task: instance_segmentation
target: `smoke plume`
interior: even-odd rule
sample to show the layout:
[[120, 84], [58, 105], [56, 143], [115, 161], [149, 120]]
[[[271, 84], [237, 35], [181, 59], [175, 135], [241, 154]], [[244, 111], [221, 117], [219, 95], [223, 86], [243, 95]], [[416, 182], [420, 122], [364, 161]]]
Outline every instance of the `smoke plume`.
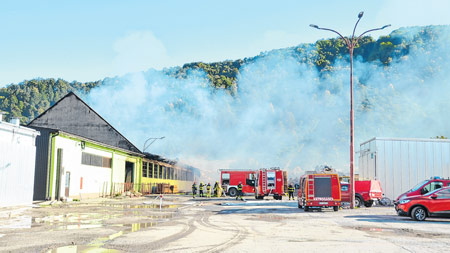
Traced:
[[[147, 151], [185, 162], [198, 167], [207, 174], [217, 179], [217, 168], [242, 168], [280, 167], [288, 170], [291, 176], [297, 176], [306, 170], [313, 170], [318, 164], [327, 164], [342, 172], [349, 172], [349, 70], [348, 57], [335, 63], [331, 73], [319, 73], [316, 67], [298, 60], [315, 54], [314, 47], [308, 47], [300, 56], [294, 54], [292, 49], [276, 50], [263, 54], [254, 61], [241, 67], [237, 82], [237, 93], [233, 96], [226, 91], [213, 88], [202, 71], [191, 71], [184, 80], [166, 75], [163, 71], [150, 70], [126, 75], [119, 78], [105, 79], [102, 86], [92, 91], [87, 98], [89, 104], [136, 145], [141, 148], [146, 138], [166, 136], [151, 145]], [[365, 62], [360, 58], [355, 59], [354, 67], [355, 121], [355, 147], [357, 151], [360, 143], [374, 137], [418, 137], [429, 138], [438, 135], [450, 136], [449, 120], [447, 116], [450, 105], [448, 97], [450, 93], [449, 70], [450, 51], [447, 45], [450, 40], [448, 27], [440, 27], [439, 38], [434, 38], [433, 43], [415, 44], [410, 47], [407, 55], [392, 60], [388, 67], [378, 62]], [[410, 29], [402, 30], [402, 38], [413, 39], [421, 29]]]

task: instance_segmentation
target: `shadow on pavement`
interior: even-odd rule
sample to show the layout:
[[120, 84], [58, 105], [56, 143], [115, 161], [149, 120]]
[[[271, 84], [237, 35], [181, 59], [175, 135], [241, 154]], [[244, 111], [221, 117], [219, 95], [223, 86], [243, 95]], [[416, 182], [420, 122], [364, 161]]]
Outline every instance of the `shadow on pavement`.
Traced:
[[[417, 221], [413, 221], [410, 217], [393, 215], [354, 215], [352, 216], [344, 216], [344, 218], [350, 218], [355, 219], [358, 221], [376, 222], [377, 223], [381, 222], [390, 223], [417, 223]], [[445, 220], [445, 218], [434, 217], [430, 217], [420, 223], [424, 223], [445, 224], [449, 224], [450, 220]]]

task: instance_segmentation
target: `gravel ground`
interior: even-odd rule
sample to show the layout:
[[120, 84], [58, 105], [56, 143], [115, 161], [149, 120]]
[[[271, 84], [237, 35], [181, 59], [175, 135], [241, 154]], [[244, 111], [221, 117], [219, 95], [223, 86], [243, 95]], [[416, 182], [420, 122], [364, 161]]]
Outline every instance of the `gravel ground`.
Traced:
[[257, 200], [250, 199], [245, 202], [237, 201], [229, 198], [193, 199], [187, 196], [171, 195], [164, 196], [162, 209], [154, 196], [124, 199], [98, 199], [79, 202], [35, 205], [30, 207], [0, 208], [0, 252], [7, 252], [191, 252], [233, 252], [302, 251], [325, 252], [329, 250], [335, 252], [446, 252], [450, 247], [450, 218], [430, 218], [423, 222], [415, 222], [406, 217], [400, 217], [396, 215], [393, 207], [380, 207], [362, 208], [353, 210], [343, 209], [337, 212], [330, 210], [308, 212], [298, 209], [295, 201]]

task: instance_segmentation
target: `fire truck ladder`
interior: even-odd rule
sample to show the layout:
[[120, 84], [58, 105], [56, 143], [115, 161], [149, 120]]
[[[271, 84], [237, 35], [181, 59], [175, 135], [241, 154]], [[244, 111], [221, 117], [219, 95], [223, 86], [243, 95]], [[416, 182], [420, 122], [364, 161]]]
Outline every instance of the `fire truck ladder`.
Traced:
[[261, 181], [262, 185], [261, 183], [262, 187], [262, 191], [264, 195], [265, 194], [267, 189], [267, 176], [266, 171], [262, 171], [262, 183]]

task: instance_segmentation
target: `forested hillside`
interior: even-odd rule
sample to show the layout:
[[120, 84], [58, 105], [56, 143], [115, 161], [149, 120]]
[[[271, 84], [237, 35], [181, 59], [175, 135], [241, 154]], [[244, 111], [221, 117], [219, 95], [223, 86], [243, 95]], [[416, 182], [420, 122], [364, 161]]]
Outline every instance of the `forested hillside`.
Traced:
[[[267, 55], [281, 51], [288, 52], [295, 56], [298, 62], [305, 63], [315, 67], [322, 73], [332, 72], [334, 64], [337, 60], [348, 60], [348, 51], [342, 39], [334, 39], [320, 40], [312, 44], [304, 44], [294, 47], [264, 52], [257, 56], [238, 60], [209, 63], [198, 62], [185, 64], [181, 67], [175, 67], [164, 70], [165, 74], [178, 78], [185, 78], [190, 70], [198, 69], [204, 71], [211, 82], [212, 86], [218, 89], [236, 90], [236, 82], [241, 66], [254, 61]], [[77, 82], [69, 82], [59, 79], [38, 79], [28, 80], [18, 84], [12, 84], [0, 89], [0, 111], [6, 112], [7, 121], [12, 117], [19, 117], [22, 123], [27, 123], [45, 110], [70, 91], [74, 91], [80, 94], [88, 94], [92, 88], [103, 84], [104, 80], [83, 83]], [[356, 48], [354, 53], [355, 57], [362, 61], [373, 62], [387, 66], [394, 61], [401, 61], [403, 56], [407, 55], [412, 47], [430, 51], [425, 45], [436, 40], [441, 34], [445, 27], [441, 26], [403, 28], [393, 31], [389, 36], [383, 36], [376, 40], [369, 36], [362, 38]]]

